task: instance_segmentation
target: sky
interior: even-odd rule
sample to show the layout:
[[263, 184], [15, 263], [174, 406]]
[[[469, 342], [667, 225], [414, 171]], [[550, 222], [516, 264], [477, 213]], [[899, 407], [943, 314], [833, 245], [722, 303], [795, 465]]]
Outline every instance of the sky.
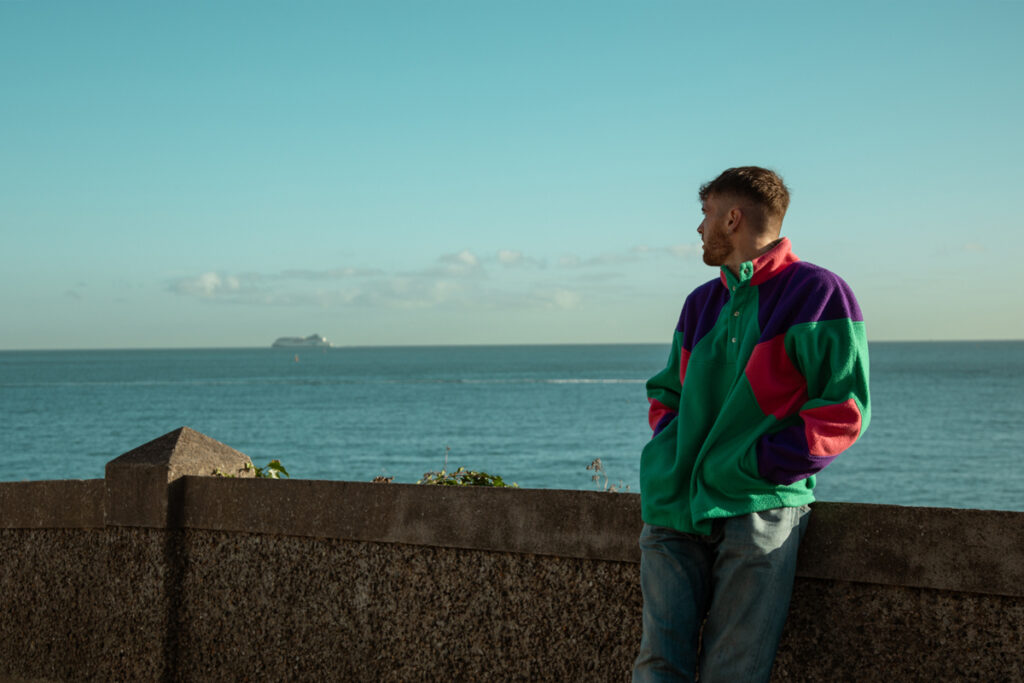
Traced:
[[335, 345], [668, 343], [686, 294], [718, 274], [700, 261], [698, 187], [728, 167], [753, 164], [777, 169], [792, 191], [784, 229], [798, 256], [842, 275], [859, 298], [871, 340], [1024, 339], [1024, 308], [1017, 261], [1024, 248], [1020, 203], [1024, 193], [1024, 1], [904, 2], [474, 1], [268, 2], [259, 0], [148, 2], [0, 0], [0, 350], [268, 346], [278, 336], [324, 335]]

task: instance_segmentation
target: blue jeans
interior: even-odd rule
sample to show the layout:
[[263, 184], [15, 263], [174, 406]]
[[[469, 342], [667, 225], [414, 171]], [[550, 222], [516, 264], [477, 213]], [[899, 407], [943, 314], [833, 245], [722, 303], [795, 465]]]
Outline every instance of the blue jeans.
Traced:
[[710, 536], [695, 535], [645, 524], [640, 538], [643, 605], [643, 632], [640, 651], [633, 668], [633, 681], [693, 681], [699, 667], [701, 683], [768, 681], [787, 614], [795, 575], [797, 551], [809, 517], [809, 506], [779, 508], [714, 521]]

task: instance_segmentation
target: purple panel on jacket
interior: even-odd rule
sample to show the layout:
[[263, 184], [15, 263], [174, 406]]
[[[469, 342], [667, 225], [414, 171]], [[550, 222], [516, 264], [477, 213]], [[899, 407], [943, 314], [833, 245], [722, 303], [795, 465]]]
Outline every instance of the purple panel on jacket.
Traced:
[[671, 421], [677, 417], [678, 412], [669, 410], [658, 421], [653, 430], [653, 436], [655, 436], [663, 430]]
[[810, 456], [803, 420], [776, 433], [763, 435], [757, 444], [757, 463], [760, 476], [773, 483], [787, 485], [807, 478], [823, 469], [834, 460], [835, 456]]
[[840, 277], [825, 269], [806, 262], [800, 261], [790, 266], [778, 275], [759, 286], [759, 320], [761, 341], [772, 339], [796, 324], [848, 318], [854, 321], [863, 321], [863, 316], [851, 289]]
[[721, 279], [717, 278], [702, 285], [692, 292], [686, 300], [677, 325], [677, 330], [683, 334], [682, 347], [689, 351], [712, 329], [717, 321], [722, 309], [729, 300], [729, 292], [721, 283]]

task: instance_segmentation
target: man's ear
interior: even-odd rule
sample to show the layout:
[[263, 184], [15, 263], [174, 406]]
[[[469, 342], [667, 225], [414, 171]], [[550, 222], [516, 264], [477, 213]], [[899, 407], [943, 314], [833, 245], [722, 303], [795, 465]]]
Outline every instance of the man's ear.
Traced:
[[741, 207], [733, 207], [728, 211], [727, 218], [727, 222], [726, 226], [730, 233], [736, 232], [743, 216]]

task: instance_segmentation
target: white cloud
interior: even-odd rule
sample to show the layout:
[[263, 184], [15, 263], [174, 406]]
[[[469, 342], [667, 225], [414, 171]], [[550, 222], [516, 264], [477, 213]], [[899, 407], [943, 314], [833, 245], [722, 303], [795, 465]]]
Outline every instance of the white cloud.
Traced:
[[510, 249], [501, 249], [496, 252], [495, 259], [503, 268], [538, 268], [542, 269], [546, 267], [546, 261], [525, 255], [522, 251]]
[[379, 269], [344, 267], [320, 271], [295, 269], [283, 271], [273, 276], [263, 276], [275, 279], [287, 279], [316, 281], [335, 280], [364, 277], [379, 275], [383, 272]]
[[476, 255], [465, 249], [459, 252], [450, 254], [445, 254], [438, 258], [438, 262], [459, 267], [472, 268], [477, 267], [480, 262]]
[[582, 298], [580, 294], [574, 291], [559, 288], [549, 291], [547, 295], [551, 304], [556, 308], [568, 310], [578, 306]]
[[397, 275], [399, 276], [383, 277], [366, 283], [343, 303], [364, 307], [373, 307], [391, 309], [418, 309], [460, 304], [464, 302], [467, 292], [473, 292], [462, 281], [419, 275]]
[[193, 278], [182, 278], [171, 284], [172, 291], [204, 298], [211, 298], [226, 292], [234, 292], [239, 290], [241, 286], [239, 279], [234, 276], [222, 276], [215, 272], [207, 272]]
[[507, 265], [514, 265], [522, 262], [524, 257], [521, 251], [501, 249], [497, 253], [498, 262]]
[[667, 256], [675, 258], [692, 259], [700, 255], [700, 246], [684, 244], [659, 247], [652, 247], [645, 245], [637, 245], [620, 251], [606, 252], [586, 258], [573, 254], [567, 254], [560, 257], [557, 264], [563, 268], [615, 267], [639, 263], [652, 259]]
[[311, 292], [288, 293], [288, 287], [298, 285], [300, 289], [310, 282], [326, 282], [368, 278], [382, 275], [384, 270], [346, 267], [326, 270], [305, 270], [295, 269], [269, 273], [245, 272], [234, 275], [210, 271], [196, 276], [176, 279], [168, 284], [168, 289], [174, 293], [208, 299], [228, 300], [245, 303], [260, 303], [276, 305], [310, 301], [316, 298]]
[[565, 310], [579, 307], [583, 300], [582, 292], [612, 292], [617, 297], [630, 287], [621, 280], [631, 281], [637, 277], [636, 268], [648, 262], [669, 257], [691, 257], [695, 251], [689, 247], [651, 247], [641, 245], [584, 259], [571, 253], [558, 259], [559, 268], [576, 270], [569, 279], [547, 270], [544, 262], [511, 248], [496, 250], [483, 259], [469, 248], [442, 254], [422, 269], [402, 271], [368, 268], [342, 267], [321, 270], [289, 269], [273, 272], [244, 272], [235, 274], [211, 271], [169, 282], [168, 290], [176, 294], [206, 301], [261, 306], [314, 306], [323, 308], [374, 307], [388, 309], [454, 308], [470, 310], [494, 310], [550, 308]]
[[472, 252], [466, 248], [456, 253], [443, 254], [435, 261], [440, 264], [440, 268], [430, 268], [412, 274], [422, 277], [449, 277], [482, 276], [484, 273], [480, 259]]

